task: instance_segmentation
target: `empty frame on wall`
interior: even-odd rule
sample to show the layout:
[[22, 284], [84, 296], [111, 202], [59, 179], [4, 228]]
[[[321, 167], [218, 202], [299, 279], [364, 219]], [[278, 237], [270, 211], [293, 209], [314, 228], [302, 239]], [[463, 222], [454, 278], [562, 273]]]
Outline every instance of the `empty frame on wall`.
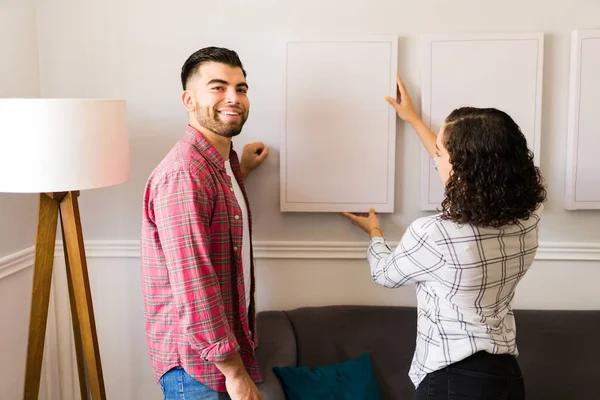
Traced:
[[295, 38], [285, 42], [285, 122], [282, 133], [280, 160], [280, 210], [286, 212], [366, 212], [372, 206], [379, 212], [394, 212], [394, 184], [396, 117], [395, 110], [383, 99], [387, 96], [396, 96], [397, 53], [398, 40], [396, 36], [362, 36], [349, 38]]
[[[529, 148], [534, 152], [536, 165], [539, 165], [541, 122], [543, 64], [543, 33], [512, 33], [508, 34], [445, 34], [424, 36], [422, 44], [422, 116], [426, 124], [437, 134], [445, 119], [452, 110], [462, 106], [491, 107], [506, 111], [520, 127], [527, 139]], [[423, 210], [436, 210], [443, 199], [443, 186], [427, 152], [422, 150], [422, 170], [421, 204]]]
[[600, 148], [600, 30], [590, 30], [572, 32], [571, 52], [567, 150], [566, 191], [565, 208], [570, 210], [583, 209], [600, 209], [600, 157], [598, 153]]

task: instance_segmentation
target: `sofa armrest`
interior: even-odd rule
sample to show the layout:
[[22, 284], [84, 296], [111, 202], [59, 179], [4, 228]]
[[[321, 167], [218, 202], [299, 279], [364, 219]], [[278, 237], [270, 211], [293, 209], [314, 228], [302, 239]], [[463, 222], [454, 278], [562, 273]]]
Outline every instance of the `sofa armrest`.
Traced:
[[297, 366], [297, 353], [296, 340], [293, 328], [285, 312], [281, 311], [267, 311], [258, 313], [257, 318], [257, 331], [259, 339], [259, 343], [256, 349], [257, 357], [265, 380], [257, 385], [263, 395], [265, 400], [285, 400], [285, 396], [281, 386], [279, 380], [272, 370], [274, 366]]

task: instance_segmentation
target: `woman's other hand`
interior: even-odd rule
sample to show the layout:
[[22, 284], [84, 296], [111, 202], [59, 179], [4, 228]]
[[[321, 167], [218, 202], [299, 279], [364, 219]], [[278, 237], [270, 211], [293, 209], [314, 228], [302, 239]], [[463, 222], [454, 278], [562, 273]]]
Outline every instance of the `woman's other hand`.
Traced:
[[341, 213], [346, 217], [351, 220], [353, 224], [357, 226], [367, 233], [370, 234], [371, 238], [376, 237], [382, 237], [383, 233], [380, 227], [380, 224], [378, 219], [373, 208], [371, 208], [369, 212], [366, 216], [362, 216], [350, 213], [345, 212]]
[[415, 110], [409, 95], [403, 83], [397, 74], [397, 96], [398, 100], [388, 97], [385, 98], [388, 103], [392, 105], [395, 109], [399, 117], [404, 121], [412, 125], [420, 119]]

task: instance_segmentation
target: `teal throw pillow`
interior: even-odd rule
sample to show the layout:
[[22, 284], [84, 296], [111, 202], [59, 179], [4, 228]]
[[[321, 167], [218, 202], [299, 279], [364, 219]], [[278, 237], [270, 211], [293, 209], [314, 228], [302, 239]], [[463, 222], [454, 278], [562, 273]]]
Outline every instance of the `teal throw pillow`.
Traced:
[[287, 400], [382, 400], [371, 366], [369, 355], [365, 353], [358, 358], [327, 366], [321, 366], [311, 369], [304, 367], [273, 367], [274, 372], [280, 381]]

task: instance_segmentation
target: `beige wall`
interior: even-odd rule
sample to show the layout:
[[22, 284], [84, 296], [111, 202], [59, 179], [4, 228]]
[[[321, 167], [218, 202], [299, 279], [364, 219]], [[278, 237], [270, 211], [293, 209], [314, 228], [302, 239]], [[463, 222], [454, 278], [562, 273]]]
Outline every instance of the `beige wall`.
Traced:
[[[0, 98], [19, 97], [38, 97], [40, 90], [39, 79], [36, 16], [34, 0], [4, 0], [0, 6], [0, 50], [2, 54], [2, 61], [0, 65]], [[0, 257], [34, 244], [37, 196], [29, 194], [8, 194], [0, 193]], [[3, 174], [9, 174], [10, 171], [0, 171], [0, 180]], [[0, 132], [4, 136], [11, 132]]]
[[[32, 256], [20, 257], [18, 251], [34, 245], [37, 213], [37, 196], [29, 194], [10, 194], [0, 193], [0, 305], [0, 321], [3, 321], [0, 331], [0, 399], [16, 399], [22, 397], [24, 377], [32, 274]], [[2, 54], [0, 65], [0, 97], [38, 97], [40, 92], [39, 79], [37, 31], [36, 13], [34, 0], [5, 0], [0, 3], [0, 50]], [[42, 378], [41, 398], [47, 399], [48, 388]], [[0, 180], [4, 174], [10, 174], [10, 171], [0, 171]], [[0, 132], [0, 135], [9, 135], [11, 132]], [[10, 270], [19, 272], [9, 274]]]

